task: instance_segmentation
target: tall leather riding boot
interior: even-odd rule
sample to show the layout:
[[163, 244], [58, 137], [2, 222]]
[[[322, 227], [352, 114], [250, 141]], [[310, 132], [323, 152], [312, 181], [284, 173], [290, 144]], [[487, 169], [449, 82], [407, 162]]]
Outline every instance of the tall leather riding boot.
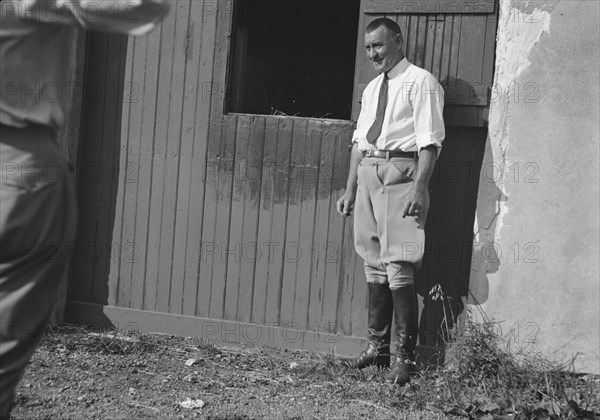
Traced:
[[368, 347], [356, 358], [346, 361], [346, 364], [361, 369], [373, 365], [384, 367], [390, 366], [390, 347], [391, 329], [393, 310], [393, 304], [391, 292], [388, 284], [378, 284], [368, 283], [368, 291], [369, 295], [368, 304]]
[[418, 331], [418, 304], [416, 292], [414, 285], [410, 285], [391, 291], [392, 295], [396, 328], [396, 335], [397, 343], [396, 354], [394, 365], [386, 378], [386, 383], [396, 384], [402, 386], [410, 381], [410, 376], [415, 370], [415, 350]]

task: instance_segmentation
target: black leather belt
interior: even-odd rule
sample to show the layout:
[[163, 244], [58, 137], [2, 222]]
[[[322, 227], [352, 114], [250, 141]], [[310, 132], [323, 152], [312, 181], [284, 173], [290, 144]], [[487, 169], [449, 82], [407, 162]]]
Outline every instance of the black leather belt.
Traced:
[[395, 157], [404, 157], [408, 158], [417, 159], [418, 155], [417, 152], [406, 152], [398, 150], [376, 150], [371, 149], [362, 152], [364, 157], [373, 157], [387, 159]]

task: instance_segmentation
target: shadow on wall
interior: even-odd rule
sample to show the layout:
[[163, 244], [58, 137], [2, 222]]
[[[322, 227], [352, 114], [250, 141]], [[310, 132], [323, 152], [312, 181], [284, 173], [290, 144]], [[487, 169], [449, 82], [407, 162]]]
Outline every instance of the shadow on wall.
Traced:
[[488, 135], [486, 140], [484, 157], [482, 165], [478, 197], [475, 217], [474, 232], [473, 255], [471, 259], [471, 265], [467, 304], [482, 304], [486, 302], [489, 296], [489, 283], [488, 274], [496, 273], [499, 269], [501, 256], [503, 251], [495, 240], [495, 236], [501, 205], [507, 198], [498, 185], [502, 182], [502, 178], [505, 168], [503, 163], [494, 157]]
[[[446, 139], [430, 183], [431, 205], [427, 221], [425, 255], [422, 269], [417, 274], [417, 292], [424, 297], [420, 325], [420, 345], [428, 347], [443, 348], [447, 340], [449, 328], [453, 327], [464, 308], [464, 298], [468, 303], [486, 301], [488, 292], [487, 273], [498, 271], [499, 259], [494, 247], [495, 215], [502, 196], [495, 182], [497, 169], [487, 140], [488, 136], [487, 122], [482, 115], [487, 105], [476, 93], [474, 86], [465, 80], [452, 78], [441, 81], [447, 96], [444, 112], [446, 123]], [[474, 225], [478, 225], [480, 232], [474, 236]]]
[[[85, 88], [82, 109], [82, 116], [77, 177], [78, 221], [77, 235], [73, 252], [68, 294], [68, 300], [106, 305], [109, 301], [109, 276], [112, 262], [115, 258], [118, 245], [113, 240], [118, 187], [121, 173], [121, 123], [125, 91], [124, 86], [127, 44], [127, 36], [93, 33], [88, 36], [87, 53], [85, 65]], [[77, 321], [78, 317], [72, 304], [67, 303], [65, 317], [67, 321]], [[101, 311], [94, 315], [98, 322], [93, 323], [101, 326], [113, 326]]]

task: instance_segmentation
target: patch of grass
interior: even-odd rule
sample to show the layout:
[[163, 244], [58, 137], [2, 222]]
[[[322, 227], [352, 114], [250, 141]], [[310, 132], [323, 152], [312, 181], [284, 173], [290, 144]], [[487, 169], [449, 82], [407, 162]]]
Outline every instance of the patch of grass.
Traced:
[[[68, 325], [52, 329], [45, 335], [20, 388], [16, 418], [193, 418], [340, 418], [457, 419], [464, 418], [489, 420], [550, 419], [592, 419], [600, 410], [600, 382], [597, 377], [573, 373], [569, 364], [553, 362], [532, 351], [518, 352], [508, 349], [497, 325], [491, 322], [475, 322], [468, 315], [461, 327], [453, 330], [448, 350], [449, 360], [444, 366], [423, 366], [407, 386], [399, 387], [385, 383], [386, 371], [375, 367], [358, 370], [336, 363], [332, 356], [303, 351], [209, 343], [200, 339], [118, 330], [98, 330]], [[186, 398], [201, 398], [207, 405], [200, 410], [186, 412], [177, 402]]]
[[[163, 334], [149, 333], [143, 333], [136, 330], [104, 329], [99, 329], [67, 324], [59, 327], [49, 326], [42, 339], [42, 343], [51, 351], [57, 351], [61, 352], [77, 350], [110, 355], [123, 355], [171, 353], [176, 354], [201, 350], [206, 354], [213, 355], [220, 352], [214, 344], [207, 343], [199, 339], [186, 338]], [[173, 341], [177, 342], [177, 346], [173, 346]], [[60, 334], [52, 334], [56, 331]]]
[[447, 412], [471, 418], [534, 419], [593, 419], [600, 413], [600, 378], [577, 373], [572, 370], [573, 360], [554, 361], [532, 348], [511, 351], [501, 334], [497, 324], [490, 321], [476, 322], [468, 312], [464, 325], [453, 332], [452, 339], [448, 344], [449, 359], [445, 366], [424, 374], [424, 381], [433, 383], [439, 391], [437, 407]]

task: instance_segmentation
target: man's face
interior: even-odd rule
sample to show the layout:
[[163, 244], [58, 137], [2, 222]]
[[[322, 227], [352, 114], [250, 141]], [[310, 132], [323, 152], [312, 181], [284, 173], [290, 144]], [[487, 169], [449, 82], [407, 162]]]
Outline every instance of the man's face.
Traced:
[[371, 32], [365, 33], [365, 48], [368, 57], [372, 62], [376, 71], [380, 73], [389, 71], [405, 57], [402, 50], [401, 39], [399, 35], [394, 36], [386, 27], [381, 26]]

